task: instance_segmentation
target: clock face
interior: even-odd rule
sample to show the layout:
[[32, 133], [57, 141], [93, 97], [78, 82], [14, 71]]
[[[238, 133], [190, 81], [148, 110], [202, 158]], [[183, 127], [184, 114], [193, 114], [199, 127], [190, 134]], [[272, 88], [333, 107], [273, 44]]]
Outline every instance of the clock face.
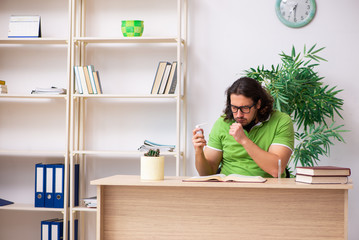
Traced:
[[315, 0], [277, 0], [275, 8], [276, 9], [276, 13], [281, 22], [290, 27], [296, 28], [305, 26], [312, 20], [315, 14], [316, 10], [316, 5]]

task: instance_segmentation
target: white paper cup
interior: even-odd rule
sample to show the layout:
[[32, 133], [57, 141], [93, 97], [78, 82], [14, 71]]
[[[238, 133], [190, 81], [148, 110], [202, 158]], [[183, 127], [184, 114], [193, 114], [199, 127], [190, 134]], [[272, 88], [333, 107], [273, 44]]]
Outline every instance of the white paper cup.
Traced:
[[141, 180], [163, 180], [164, 178], [164, 156], [154, 157], [142, 156], [141, 159]]

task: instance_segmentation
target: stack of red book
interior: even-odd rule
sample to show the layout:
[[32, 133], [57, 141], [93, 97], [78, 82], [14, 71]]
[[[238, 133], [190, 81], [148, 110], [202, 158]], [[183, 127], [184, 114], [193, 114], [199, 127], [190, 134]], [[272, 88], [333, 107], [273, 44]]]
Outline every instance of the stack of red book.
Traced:
[[315, 184], [344, 184], [348, 183], [348, 178], [351, 174], [351, 172], [350, 168], [341, 167], [333, 166], [316, 166], [312, 167], [297, 167], [296, 180], [298, 182], [308, 183]]

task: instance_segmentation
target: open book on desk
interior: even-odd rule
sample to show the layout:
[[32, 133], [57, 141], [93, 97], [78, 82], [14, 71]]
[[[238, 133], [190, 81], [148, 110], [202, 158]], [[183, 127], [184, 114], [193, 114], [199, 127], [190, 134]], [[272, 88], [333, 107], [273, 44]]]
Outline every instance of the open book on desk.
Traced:
[[260, 176], [248, 176], [237, 174], [231, 174], [227, 176], [223, 174], [214, 174], [216, 175], [201, 176], [197, 176], [185, 179], [182, 180], [185, 182], [242, 182], [259, 183], [263, 183], [267, 181], [266, 179]]

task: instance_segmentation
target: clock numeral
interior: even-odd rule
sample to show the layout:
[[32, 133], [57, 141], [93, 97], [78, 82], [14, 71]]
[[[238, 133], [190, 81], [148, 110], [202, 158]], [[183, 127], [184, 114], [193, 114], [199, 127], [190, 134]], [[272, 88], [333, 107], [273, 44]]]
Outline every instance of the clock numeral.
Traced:
[[302, 15], [301, 18], [302, 22], [304, 19], [304, 17]]
[[284, 10], [282, 13], [283, 18], [284, 17], [285, 17], [286, 14]]
[[310, 5], [307, 5], [307, 10], [310, 10], [311, 9]]
[[309, 13], [308, 10], [307, 12], [306, 10], [305, 15], [307, 15], [308, 17]]
[[297, 22], [297, 18], [294, 18], [294, 22]]

